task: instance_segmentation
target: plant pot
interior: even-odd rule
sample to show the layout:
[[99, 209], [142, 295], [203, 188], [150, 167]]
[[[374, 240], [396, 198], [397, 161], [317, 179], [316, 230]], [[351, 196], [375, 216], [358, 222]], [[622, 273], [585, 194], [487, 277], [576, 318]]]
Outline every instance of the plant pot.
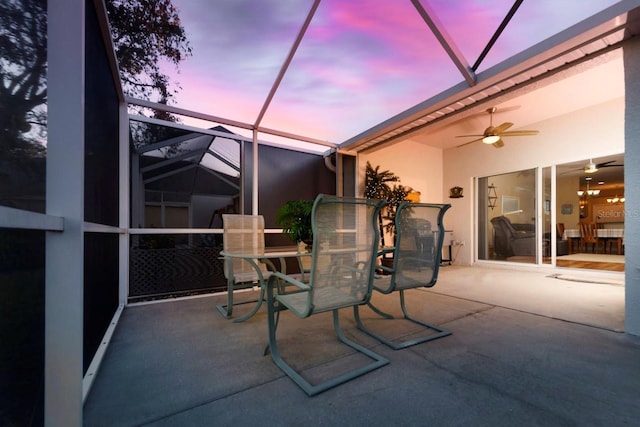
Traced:
[[[381, 260], [381, 265], [388, 268], [393, 268], [394, 266], [394, 258], [388, 257], [383, 257]], [[388, 275], [391, 273], [383, 269], [380, 269], [380, 274], [384, 275]]]

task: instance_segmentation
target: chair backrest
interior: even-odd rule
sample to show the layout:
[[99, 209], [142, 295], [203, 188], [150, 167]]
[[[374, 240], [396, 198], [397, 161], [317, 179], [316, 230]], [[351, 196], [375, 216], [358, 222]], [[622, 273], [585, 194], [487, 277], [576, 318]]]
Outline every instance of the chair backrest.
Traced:
[[515, 238], [516, 231], [511, 222], [510, 219], [504, 216], [499, 216], [491, 219], [491, 222], [497, 235], [500, 235], [507, 239], [511, 239]]
[[452, 206], [449, 204], [403, 203], [398, 206], [395, 219], [397, 233], [394, 255], [394, 270], [391, 277], [392, 285], [397, 289], [403, 289], [419, 287], [431, 287], [436, 283], [442, 256], [442, 250], [445, 231], [443, 223], [444, 214]]
[[565, 227], [564, 223], [557, 223], [556, 227], [557, 229], [557, 237], [562, 238], [564, 234], [565, 228]]
[[310, 291], [308, 297], [307, 315], [368, 302], [371, 295], [372, 282], [379, 241], [379, 234], [376, 220], [380, 209], [384, 203], [379, 200], [329, 196], [321, 194], [315, 199], [312, 214], [313, 241], [311, 266], [309, 278]]
[[597, 224], [594, 222], [582, 222], [581, 224], [580, 222], [581, 237], [585, 240], [590, 240], [588, 241], [597, 240]]
[[[223, 236], [223, 250], [230, 252], [264, 254], [265, 243], [264, 238], [264, 219], [262, 215], [222, 214], [224, 235]], [[248, 280], [257, 280], [258, 276], [254, 268], [247, 262], [240, 258], [233, 258], [224, 263], [224, 273], [226, 278], [230, 278], [231, 268], [234, 277], [242, 277], [243, 281]]]

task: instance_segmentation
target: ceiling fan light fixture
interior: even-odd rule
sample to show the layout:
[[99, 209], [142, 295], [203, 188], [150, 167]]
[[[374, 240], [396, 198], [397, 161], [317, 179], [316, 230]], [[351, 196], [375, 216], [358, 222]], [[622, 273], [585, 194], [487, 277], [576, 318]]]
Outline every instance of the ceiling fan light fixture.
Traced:
[[594, 173], [598, 171], [597, 165], [590, 159], [588, 164], [585, 166], [584, 171], [586, 173]]
[[496, 135], [489, 135], [482, 138], [482, 142], [486, 144], [493, 144], [499, 141], [500, 140], [500, 136]]

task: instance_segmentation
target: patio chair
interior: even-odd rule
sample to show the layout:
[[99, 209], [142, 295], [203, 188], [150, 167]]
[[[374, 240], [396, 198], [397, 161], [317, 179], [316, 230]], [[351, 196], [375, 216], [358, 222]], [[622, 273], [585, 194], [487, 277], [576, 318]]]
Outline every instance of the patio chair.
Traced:
[[[256, 259], [226, 258], [224, 264], [224, 274], [227, 281], [227, 304], [221, 304], [216, 306], [225, 318], [231, 318], [234, 306], [233, 299], [235, 290], [251, 288], [258, 285], [260, 290], [259, 299], [238, 303], [234, 305], [255, 304], [254, 308], [247, 314], [234, 320], [234, 322], [242, 322], [255, 314], [264, 300], [265, 284], [271, 273], [264, 262], [270, 262], [266, 260], [260, 262]], [[264, 232], [264, 217], [259, 215], [223, 214], [223, 250], [230, 252], [250, 253], [263, 254], [265, 249]], [[270, 269], [274, 270], [272, 264]]]
[[[358, 328], [392, 348], [396, 350], [444, 337], [452, 334], [450, 331], [414, 318], [408, 313], [405, 301], [405, 290], [414, 288], [431, 287], [436, 283], [441, 262], [444, 235], [443, 216], [451, 205], [447, 204], [424, 204], [402, 202], [398, 208], [395, 220], [397, 233], [395, 246], [392, 251], [394, 262], [392, 267], [377, 266], [388, 275], [376, 276], [373, 282], [373, 289], [383, 294], [399, 293], [400, 304], [404, 319], [423, 327], [421, 336], [400, 342], [396, 339], [391, 339], [364, 326], [358, 307], [354, 307], [354, 314]], [[394, 319], [393, 316], [380, 310], [370, 303], [369, 307], [377, 314], [387, 319]], [[429, 330], [434, 332], [424, 335]]]
[[[269, 278], [267, 289], [269, 349], [275, 363], [310, 397], [388, 364], [387, 359], [347, 338], [342, 331], [339, 321], [339, 309], [365, 304], [369, 301], [379, 238], [375, 220], [383, 202], [377, 200], [348, 198], [319, 195], [314, 202], [312, 214], [313, 241], [311, 266], [307, 283], [300, 282], [295, 277], [276, 272]], [[281, 357], [276, 336], [277, 323], [296, 321], [295, 317], [281, 315], [281, 310], [287, 310], [302, 320], [319, 313], [332, 312], [334, 329], [339, 341], [371, 359], [369, 363], [321, 382], [313, 384]], [[283, 286], [295, 286], [297, 291], [284, 294], [278, 291]], [[307, 336], [310, 332], [306, 330], [302, 333]]]

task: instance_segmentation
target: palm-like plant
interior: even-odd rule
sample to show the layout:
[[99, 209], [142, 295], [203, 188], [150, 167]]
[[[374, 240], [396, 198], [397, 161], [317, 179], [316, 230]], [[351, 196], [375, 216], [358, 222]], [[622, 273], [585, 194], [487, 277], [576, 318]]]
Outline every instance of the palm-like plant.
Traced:
[[[399, 177], [388, 170], [380, 171], [380, 166], [372, 167], [370, 163], [367, 161], [365, 180], [365, 198], [372, 199], [376, 199], [390, 201], [393, 191], [390, 183], [399, 181]], [[380, 233], [381, 245], [385, 246], [383, 217], [383, 213], [381, 211], [378, 216], [378, 222]]]
[[296, 243], [303, 242], [310, 244], [313, 240], [313, 236], [311, 220], [311, 216], [313, 205], [313, 200], [290, 200], [280, 207], [276, 213], [276, 224], [282, 227], [284, 234]]
[[386, 215], [382, 218], [387, 221], [387, 222], [384, 228], [388, 233], [395, 237], [395, 217], [398, 206], [401, 202], [406, 200], [409, 193], [413, 192], [412, 188], [398, 184], [393, 186], [387, 199], [388, 204], [386, 208]]

